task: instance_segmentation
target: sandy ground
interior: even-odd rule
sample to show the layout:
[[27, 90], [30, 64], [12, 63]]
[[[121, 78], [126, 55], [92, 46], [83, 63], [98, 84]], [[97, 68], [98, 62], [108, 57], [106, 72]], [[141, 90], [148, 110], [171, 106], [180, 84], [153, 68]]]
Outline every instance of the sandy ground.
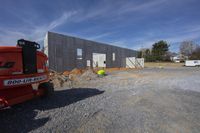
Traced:
[[95, 132], [100, 133], [104, 132], [119, 133], [200, 133], [200, 68], [172, 67], [160, 69], [158, 68], [146, 68], [142, 70], [127, 70], [117, 71], [110, 73], [106, 77], [93, 80], [78, 84], [71, 89], [67, 88], [59, 88], [55, 93], [55, 95], [48, 99], [39, 99], [30, 101], [16, 106], [10, 109], [0, 113], [0, 132], [62, 132], [93, 133]]

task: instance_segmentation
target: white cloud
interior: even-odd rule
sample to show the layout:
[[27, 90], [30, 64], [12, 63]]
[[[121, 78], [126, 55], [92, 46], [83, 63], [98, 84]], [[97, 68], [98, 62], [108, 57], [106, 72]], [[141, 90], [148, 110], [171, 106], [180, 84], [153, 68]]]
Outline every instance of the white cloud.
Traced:
[[64, 12], [62, 16], [56, 19], [49, 24], [48, 25], [44, 25], [39, 27], [37, 27], [34, 29], [33, 30], [31, 35], [30, 36], [31, 38], [37, 41], [39, 41], [43, 40], [46, 33], [46, 32], [54, 29], [62, 25], [67, 23], [67, 20], [71, 17], [77, 13], [74, 11], [71, 12]]
[[86, 37], [88, 38], [86, 39], [95, 40], [107, 37], [113, 34], [112, 32], [107, 32], [105, 33], [100, 34], [93, 36]]
[[[129, 2], [122, 5], [123, 6], [119, 9], [119, 13], [124, 13], [131, 12], [140, 11], [145, 12], [150, 9], [152, 11], [156, 9], [158, 9], [158, 5], [160, 5], [164, 3], [165, 2], [167, 1], [165, 0], [153, 0], [149, 2], [144, 2], [140, 4], [137, 4]], [[157, 8], [153, 8], [153, 7], [157, 6]]]
[[[162, 8], [164, 5], [163, 3], [167, 1], [168, 0], [152, 0], [147, 2], [143, 2], [139, 3], [139, 4], [134, 1], [126, 0], [121, 1], [111, 0], [107, 1], [103, 0], [102, 1], [97, 4], [98, 5], [93, 5], [92, 8], [86, 9], [81, 9], [78, 11], [77, 18], [76, 16], [73, 20], [77, 22], [79, 22], [91, 19], [96, 19], [103, 18], [106, 20], [110, 20], [112, 21], [123, 17], [122, 15], [127, 13], [142, 12], [148, 13]], [[139, 19], [139, 17], [138, 16], [133, 19]], [[135, 15], [137, 15], [136, 13]], [[106, 18], [108, 19], [105, 19]]]
[[59, 17], [48, 24], [43, 25], [39, 26], [32, 25], [31, 27], [27, 27], [28, 30], [23, 31], [19, 28], [11, 29], [1, 28], [0, 31], [0, 45], [15, 45], [17, 40], [22, 38], [27, 39], [29, 39], [35, 41], [41, 41], [43, 40], [45, 35], [47, 31], [52, 30], [66, 23], [67, 23], [68, 19], [77, 13], [74, 11], [70, 11], [72, 12], [65, 12]]
[[[113, 41], [110, 43], [121, 47], [125, 47], [133, 49], [138, 50], [142, 48], [151, 48], [153, 43], [160, 41], [160, 40], [164, 40], [171, 44], [179, 43], [186, 40], [193, 41], [200, 39], [200, 30], [195, 30], [197, 32], [190, 32], [194, 30], [195, 29], [187, 27], [189, 28], [184, 28], [189, 30], [185, 30], [185, 32], [181, 31], [183, 32], [180, 31], [176, 33], [174, 33], [170, 35], [169, 34], [165, 36], [161, 37], [157, 36], [157, 34], [152, 34], [154, 33], [148, 34], [150, 36], [145, 36], [138, 38], [139, 37], [128, 39], [130, 38], [124, 39], [123, 37]], [[197, 28], [199, 27], [197, 26], [196, 26]]]
[[[29, 29], [24, 31], [19, 28], [13, 29], [0, 29], [0, 45], [4, 45], [15, 44], [17, 39], [23, 38], [32, 40], [37, 41], [43, 41], [46, 31], [53, 30], [64, 24], [68, 23], [70, 21], [77, 21], [81, 23], [81, 21], [99, 18], [102, 18], [98, 25], [85, 26], [82, 31], [78, 32], [85, 37], [92, 40], [105, 39], [109, 37], [114, 37], [113, 32], [115, 33], [124, 26], [126, 26], [124, 23], [133, 19], [138, 20], [141, 15], [137, 13], [148, 13], [153, 11], [157, 11], [163, 7], [169, 0], [149, 0], [145, 2], [131, 1], [127, 0], [119, 1], [113, 0], [109, 1], [103, 0], [96, 5], [92, 5], [90, 8], [86, 9], [81, 8], [76, 11], [65, 12], [60, 16], [54, 20], [44, 25], [36, 26], [31, 22], [26, 22], [26, 26], [25, 29]], [[177, 24], [176, 28], [171, 27], [171, 31], [169, 27], [157, 27], [157, 30], [155, 27], [146, 32], [144, 36], [133, 38], [126, 38], [126, 34], [115, 40], [111, 40], [111, 42], [107, 42], [119, 46], [136, 49], [140, 49], [142, 47], [150, 47], [155, 42], [163, 39], [169, 41], [170, 43], [179, 42], [185, 40], [192, 40], [200, 38], [200, 26], [194, 26], [181, 28]], [[133, 16], [131, 19], [123, 19], [124, 14], [131, 13]], [[113, 26], [107, 27], [111, 24], [109, 22], [106, 28], [106, 23], [103, 21], [112, 21], [114, 22]], [[95, 29], [106, 29], [106, 33], [103, 33]], [[180, 20], [178, 18], [170, 23], [175, 23]], [[170, 4], [173, 8], [173, 1], [170, 1]], [[119, 18], [124, 20], [122, 21], [115, 20]], [[72, 35], [78, 35], [73, 32]], [[181, 0], [177, 3], [181, 4]], [[134, 17], [136, 14], [139, 17]], [[115, 25], [117, 21], [118, 25]], [[62, 31], [66, 33], [68, 31]]]
[[200, 38], [200, 32], [198, 33], [194, 33], [182, 35], [174, 37], [168, 38], [165, 39], [169, 41], [171, 41], [169, 42], [176, 43], [181, 42], [187, 40], [191, 40], [192, 41]]
[[118, 40], [109, 41], [108, 43], [112, 45], [124, 48], [130, 48], [130, 43], [123, 39], [116, 39]]
[[51, 30], [65, 23], [66, 23], [67, 20], [78, 12], [74, 11], [71, 11], [73, 12], [64, 12], [62, 16], [59, 18], [51, 22], [47, 27], [48, 30]]
[[16, 45], [16, 42], [18, 39], [25, 38], [26, 35], [20, 32], [14, 31], [4, 30], [0, 30], [0, 45]]

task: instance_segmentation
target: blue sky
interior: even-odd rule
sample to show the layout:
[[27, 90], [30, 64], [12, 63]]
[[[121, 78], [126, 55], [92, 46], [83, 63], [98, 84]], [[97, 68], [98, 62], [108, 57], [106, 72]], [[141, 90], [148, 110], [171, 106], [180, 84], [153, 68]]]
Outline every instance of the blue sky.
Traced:
[[133, 49], [148, 48], [155, 42], [161, 40], [166, 40], [171, 46], [170, 50], [174, 51], [178, 51], [180, 42], [186, 40], [191, 40], [197, 43], [200, 43], [200, 0], [70, 0], [11, 0], [0, 0], [1, 3], [0, 8], [0, 45], [16, 45], [16, 40], [21, 38], [28, 39], [42, 43], [45, 35], [47, 31], [56, 32], [79, 37], [96, 41], [108, 43], [114, 45]]

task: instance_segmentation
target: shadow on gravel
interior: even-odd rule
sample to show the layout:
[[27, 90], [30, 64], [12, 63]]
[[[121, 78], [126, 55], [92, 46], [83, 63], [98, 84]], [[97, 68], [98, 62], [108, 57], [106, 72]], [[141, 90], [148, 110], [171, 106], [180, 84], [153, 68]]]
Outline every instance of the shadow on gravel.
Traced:
[[[51, 119], [50, 118], [49, 115], [55, 111], [51, 111], [51, 109], [53, 109], [60, 108], [90, 97], [104, 93], [104, 91], [101, 91], [97, 89], [89, 88], [75, 88], [71, 89], [58, 91], [55, 91], [54, 95], [49, 98], [39, 99], [35, 99], [31, 101], [14, 106], [12, 108], [2, 111], [0, 111], [0, 132], [5, 133], [10, 132], [21, 133], [25, 133], [38, 128], [42, 126], [47, 122]], [[40, 114], [42, 113], [43, 117], [37, 116], [38, 112], [42, 112]]]

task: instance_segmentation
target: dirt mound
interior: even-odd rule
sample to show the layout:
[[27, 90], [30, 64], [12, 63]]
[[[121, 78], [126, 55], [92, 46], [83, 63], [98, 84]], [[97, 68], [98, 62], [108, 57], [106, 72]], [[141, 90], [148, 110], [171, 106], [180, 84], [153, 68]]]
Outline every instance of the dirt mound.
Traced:
[[65, 76], [69, 76], [70, 72], [71, 71], [64, 71], [63, 74]]
[[94, 73], [96, 72], [91, 69], [87, 70], [77, 79], [82, 80], [89, 80], [96, 79], [98, 77], [96, 73]]
[[57, 71], [50, 70], [50, 74], [49, 75], [51, 84], [52, 82], [54, 86], [54, 88], [59, 88], [63, 86], [64, 82], [66, 82], [68, 79], [69, 78], [65, 76], [61, 73], [55, 72]]
[[81, 75], [83, 72], [83, 70], [75, 68], [76, 69], [73, 69], [70, 73], [70, 74]]
[[86, 81], [92, 80], [97, 78], [98, 77], [95, 71], [91, 69], [87, 70], [76, 69], [76, 68], [74, 69], [73, 70], [69, 72], [70, 71], [66, 71], [63, 73], [59, 73], [55, 71], [51, 70], [50, 73], [50, 80], [52, 84], [53, 82], [54, 88], [60, 88], [66, 86], [66, 85], [70, 86], [73, 81], [73, 84], [80, 83]]
[[74, 69], [70, 71], [64, 71], [63, 74], [65, 76], [69, 76], [70, 74], [77, 75], [81, 75], [83, 72], [83, 70], [75, 68], [76, 69]]

